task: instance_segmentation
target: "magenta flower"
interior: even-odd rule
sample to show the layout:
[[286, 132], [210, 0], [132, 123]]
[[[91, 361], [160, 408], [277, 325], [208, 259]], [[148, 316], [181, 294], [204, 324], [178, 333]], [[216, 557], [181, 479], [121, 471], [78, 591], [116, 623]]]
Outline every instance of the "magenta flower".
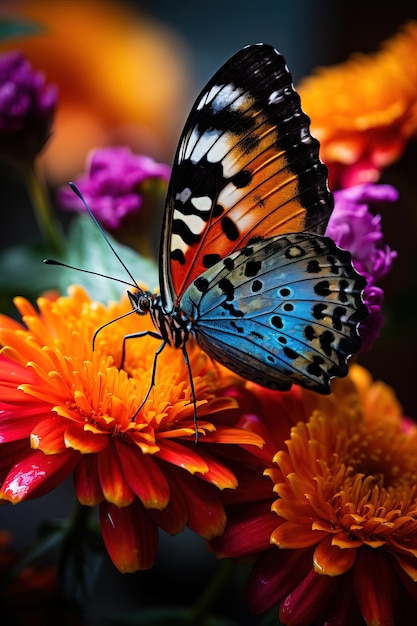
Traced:
[[[88, 173], [79, 177], [75, 182], [95, 216], [106, 229], [113, 230], [118, 229], [127, 216], [135, 216], [143, 205], [146, 192], [146, 183], [151, 179], [160, 179], [165, 182], [169, 181], [170, 169], [167, 165], [158, 163], [151, 158], [146, 156], [133, 154], [128, 147], [109, 147], [96, 150], [90, 155]], [[64, 210], [81, 211], [85, 210], [79, 199], [69, 188], [65, 187], [58, 191], [58, 201]]]
[[45, 78], [42, 73], [34, 71], [29, 62], [18, 50], [5, 53], [0, 56], [0, 155], [21, 161], [31, 161], [42, 148], [49, 137], [57, 100], [57, 90], [55, 85], [45, 83]]
[[361, 323], [360, 331], [362, 342], [362, 351], [370, 348], [378, 337], [384, 321], [381, 310], [384, 299], [383, 289], [375, 285], [390, 271], [393, 261], [397, 255], [384, 241], [384, 236], [381, 226], [381, 216], [373, 213], [375, 209], [383, 204], [395, 202], [398, 198], [398, 191], [390, 185], [380, 185], [369, 183], [334, 192], [335, 202], [335, 207], [328, 224], [326, 234], [330, 237], [342, 248], [351, 252], [353, 264], [356, 270], [366, 278], [368, 283], [364, 291], [364, 301], [368, 308], [369, 316]]

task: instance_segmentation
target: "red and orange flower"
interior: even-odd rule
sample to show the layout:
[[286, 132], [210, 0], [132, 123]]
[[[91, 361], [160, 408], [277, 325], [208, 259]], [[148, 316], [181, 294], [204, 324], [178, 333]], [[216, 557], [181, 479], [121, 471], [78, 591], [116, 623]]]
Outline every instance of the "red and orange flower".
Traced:
[[383, 43], [380, 50], [370, 55], [356, 54], [345, 62], [333, 67], [321, 68], [314, 74], [303, 80], [298, 86], [303, 107], [312, 120], [312, 133], [319, 139], [321, 147], [321, 157], [328, 167], [331, 189], [339, 189], [357, 184], [377, 181], [382, 170], [400, 157], [410, 139], [417, 137], [417, 65], [415, 61], [417, 53], [417, 22], [411, 20], [395, 35]]
[[136, 315], [128, 316], [98, 333], [94, 353], [92, 349], [92, 337], [96, 329], [130, 309], [127, 299], [107, 307], [92, 301], [80, 287], [73, 287], [69, 296], [56, 299], [39, 298], [39, 312], [26, 300], [18, 298], [16, 302], [25, 324], [0, 316], [0, 341], [3, 346], [0, 357], [0, 433], [1, 451], [0, 474], [0, 499], [15, 503], [47, 493], [72, 472], [78, 500], [84, 505], [99, 506], [102, 533], [109, 555], [120, 571], [127, 572], [152, 567], [156, 555], [158, 526], [174, 535], [187, 526], [207, 539], [222, 533], [226, 519], [219, 492], [237, 487], [237, 480], [230, 468], [211, 453], [212, 444], [262, 444], [261, 437], [234, 426], [239, 414], [237, 400], [226, 394], [232, 385], [242, 385], [241, 381], [219, 366], [215, 367], [197, 347], [190, 344], [189, 355], [197, 401], [199, 444], [195, 446], [194, 409], [186, 365], [181, 352], [168, 347], [159, 355], [156, 382], [144, 406], [140, 408], [150, 383], [155, 350], [159, 343], [150, 337], [128, 342], [123, 367], [119, 369], [124, 335], [148, 329], [149, 321]]
[[[230, 507], [225, 535], [212, 541], [212, 547], [219, 555], [233, 557], [259, 553], [247, 587], [252, 611], [260, 614], [280, 602], [281, 623], [294, 625], [319, 624], [411, 624], [415, 622], [417, 604], [417, 429], [403, 418], [401, 408], [392, 390], [380, 382], [373, 382], [367, 371], [354, 365], [347, 379], [334, 381], [333, 393], [326, 398], [301, 389], [294, 390], [290, 403], [296, 408], [292, 416], [301, 420], [291, 428], [287, 417], [288, 433], [286, 444], [279, 448], [265, 474], [272, 479], [277, 499], [265, 498], [241, 508]], [[268, 428], [273, 427], [272, 417], [267, 420]]]

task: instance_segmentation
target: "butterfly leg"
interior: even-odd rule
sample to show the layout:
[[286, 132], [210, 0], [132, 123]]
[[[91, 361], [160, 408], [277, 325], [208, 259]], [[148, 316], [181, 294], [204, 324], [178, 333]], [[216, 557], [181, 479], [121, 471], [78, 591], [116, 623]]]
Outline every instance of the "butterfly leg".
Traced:
[[136, 333], [129, 334], [124, 336], [123, 340], [122, 351], [122, 356], [120, 365], [118, 369], [122, 369], [125, 361], [126, 341], [129, 339], [133, 339], [140, 338], [146, 336], [150, 336], [156, 339], [163, 339], [159, 333], [152, 331], [144, 331]]
[[195, 426], [195, 444], [199, 443], [198, 442], [198, 426], [196, 408], [196, 396], [191, 367], [188, 355], [185, 344], [182, 349], [184, 360], [188, 371], [190, 384], [191, 392], [193, 403], [193, 418]]
[[[163, 340], [156, 352], [155, 351], [152, 370], [151, 381], [148, 390], [145, 395], [145, 396], [140, 405], [133, 415], [131, 419], [132, 422], [135, 421], [136, 417], [146, 402], [149, 396], [151, 391], [155, 384], [156, 373], [157, 361], [159, 355], [163, 350], [167, 344], [167, 340]], [[124, 338], [131, 338], [138, 337], [146, 335], [150, 335], [155, 338], [162, 338], [158, 334], [151, 331], [147, 331], [147, 332], [128, 335]]]

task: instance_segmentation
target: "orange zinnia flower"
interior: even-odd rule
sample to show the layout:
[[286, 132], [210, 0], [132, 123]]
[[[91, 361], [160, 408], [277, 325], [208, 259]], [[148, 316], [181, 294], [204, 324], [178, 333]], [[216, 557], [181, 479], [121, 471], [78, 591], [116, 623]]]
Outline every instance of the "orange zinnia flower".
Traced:
[[366, 182], [375, 182], [379, 177], [381, 170], [400, 157], [409, 139], [417, 135], [417, 22], [411, 21], [403, 27], [402, 31], [386, 41], [375, 54], [356, 54], [342, 64], [332, 67], [319, 69], [315, 74], [301, 81], [298, 87], [303, 107], [311, 118], [312, 133], [319, 139], [321, 146], [321, 157], [329, 168], [330, 184], [333, 189]]
[[0, 434], [1, 450], [0, 475], [0, 498], [15, 503], [42, 495], [57, 486], [72, 471], [76, 493], [81, 504], [92, 506], [99, 505], [102, 534], [111, 558], [121, 572], [152, 567], [156, 554], [158, 525], [173, 535], [187, 526], [207, 539], [223, 532], [225, 515], [218, 491], [238, 485], [234, 474], [212, 451], [212, 444], [263, 444], [259, 436], [233, 426], [239, 415], [236, 400], [225, 395], [231, 385], [242, 385], [239, 379], [220, 367], [214, 367], [203, 352], [190, 342], [189, 355], [197, 399], [199, 442], [195, 445], [194, 410], [187, 370], [182, 353], [167, 347], [159, 356], [156, 382], [147, 401], [136, 416], [150, 382], [156, 342], [150, 337], [128, 342], [123, 368], [119, 370], [124, 335], [148, 329], [149, 320], [132, 314], [98, 333], [94, 353], [91, 344], [93, 333], [99, 326], [130, 310], [127, 298], [109, 307], [93, 302], [81, 288], [73, 286], [69, 296], [52, 300], [39, 298], [39, 313], [27, 300], [16, 298], [25, 326], [5, 316], [0, 316], [0, 341], [3, 347], [0, 357]]
[[[368, 373], [358, 366], [353, 366], [348, 379], [335, 381], [332, 394], [325, 398], [304, 390], [297, 390], [298, 398], [297, 417], [304, 413], [304, 418], [290, 429], [290, 437], [274, 457], [275, 467], [269, 467], [265, 473], [272, 479], [277, 500], [272, 504], [272, 513], [259, 503], [248, 504], [244, 516], [240, 513], [238, 522], [241, 535], [248, 531], [244, 542], [246, 553], [260, 552], [248, 584], [248, 594], [253, 612], [264, 612], [279, 601], [281, 623], [294, 625], [317, 624], [414, 624], [417, 606], [417, 429], [404, 422], [400, 406], [392, 390], [382, 383], [374, 383]], [[231, 512], [225, 534], [212, 542], [213, 548], [224, 556], [243, 556], [244, 551], [238, 552], [235, 543], [237, 525]], [[268, 549], [267, 540], [274, 545]]]

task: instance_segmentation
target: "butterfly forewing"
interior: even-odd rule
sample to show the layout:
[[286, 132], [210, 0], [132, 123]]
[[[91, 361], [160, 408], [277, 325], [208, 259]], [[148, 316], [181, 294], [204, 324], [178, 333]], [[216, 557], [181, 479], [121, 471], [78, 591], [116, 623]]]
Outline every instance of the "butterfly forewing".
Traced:
[[357, 326], [367, 313], [361, 299], [365, 281], [352, 267], [349, 254], [341, 250], [328, 238], [305, 233], [278, 236], [251, 244], [223, 259], [198, 277], [187, 290], [182, 301], [182, 309], [195, 318], [198, 328], [197, 341], [206, 352], [244, 377], [270, 388], [288, 389], [293, 382], [322, 393], [329, 392], [329, 378], [347, 375], [347, 358], [360, 348]]
[[333, 205], [333, 200], [327, 186], [327, 170], [318, 158], [318, 142], [309, 135], [309, 119], [301, 110], [299, 98], [292, 86], [292, 79], [283, 57], [271, 46], [261, 44], [246, 47], [229, 60], [210, 80], [193, 107], [180, 140], [174, 164], [168, 195], [161, 247], [162, 260], [160, 282], [163, 307], [168, 311], [180, 301], [188, 286], [201, 274], [220, 260], [246, 245], [254, 238], [268, 238], [284, 233], [305, 231], [323, 234]]

